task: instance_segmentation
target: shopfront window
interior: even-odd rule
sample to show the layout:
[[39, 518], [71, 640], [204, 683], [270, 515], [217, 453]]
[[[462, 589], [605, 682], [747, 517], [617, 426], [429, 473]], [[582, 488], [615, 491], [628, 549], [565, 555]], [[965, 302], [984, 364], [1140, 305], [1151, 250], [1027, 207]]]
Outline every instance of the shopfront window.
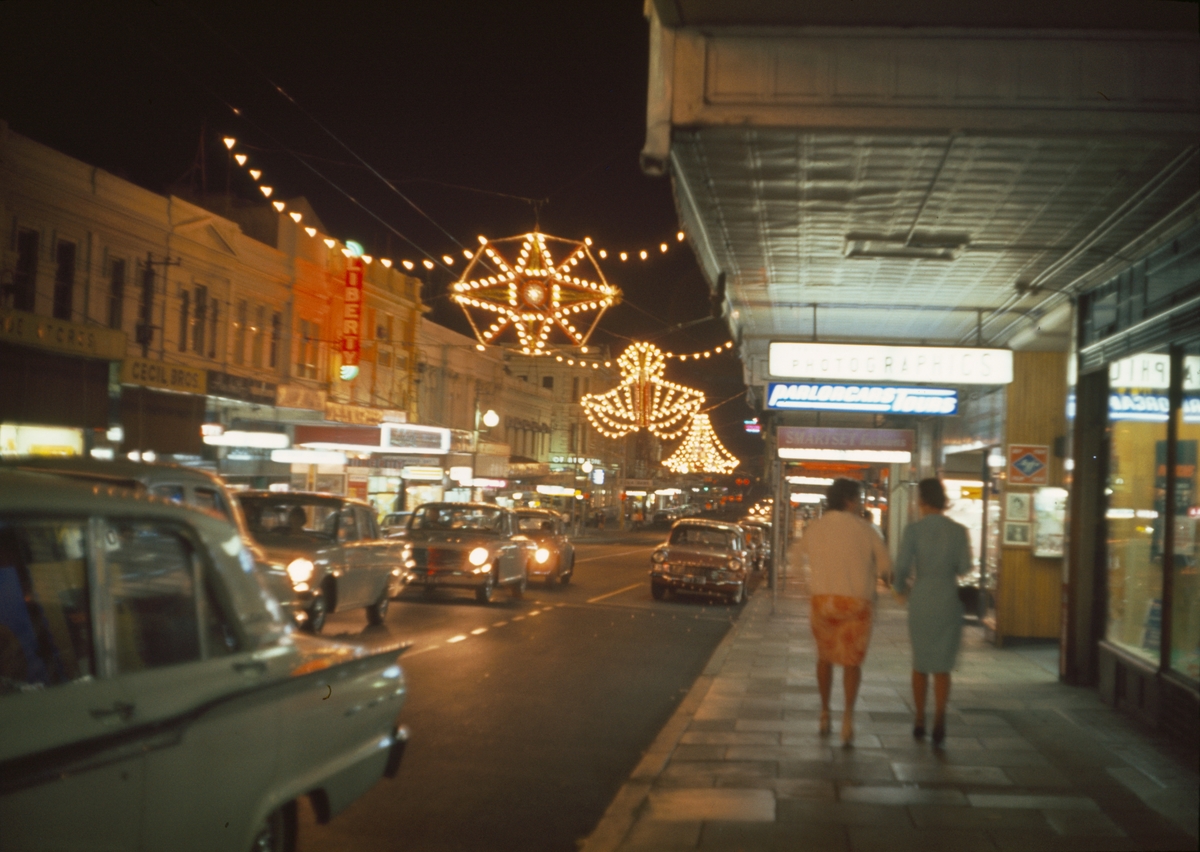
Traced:
[[1107, 493], [1108, 616], [1106, 634], [1108, 641], [1157, 665], [1160, 658], [1162, 612], [1163, 516], [1165, 493], [1170, 359], [1166, 351], [1136, 355], [1110, 364], [1109, 437], [1110, 446]]
[[1170, 663], [1172, 669], [1194, 681], [1200, 680], [1200, 583], [1198, 577], [1200, 526], [1200, 473], [1197, 462], [1200, 443], [1200, 342], [1185, 345], [1183, 354], [1182, 405], [1177, 417], [1176, 484], [1172, 596], [1171, 605], [1171, 640]]

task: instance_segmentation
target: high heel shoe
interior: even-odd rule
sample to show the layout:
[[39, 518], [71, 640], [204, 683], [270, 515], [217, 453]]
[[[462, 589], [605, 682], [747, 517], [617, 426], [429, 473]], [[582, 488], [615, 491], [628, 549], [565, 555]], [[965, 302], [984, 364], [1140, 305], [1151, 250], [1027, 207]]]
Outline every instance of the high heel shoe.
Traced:
[[923, 739], [926, 733], [924, 720], [921, 720], [915, 723], [912, 731], [914, 739]]
[[849, 714], [843, 716], [841, 731], [841, 743], [843, 747], [848, 747], [852, 745], [854, 734], [853, 719]]
[[819, 734], [822, 736], [828, 736], [831, 731], [831, 727], [830, 714], [828, 710], [823, 710], [820, 715], [819, 730]]
[[945, 737], [945, 726], [944, 721], [937, 721], [934, 725], [932, 733], [932, 741], [934, 746], [940, 747], [944, 741]]

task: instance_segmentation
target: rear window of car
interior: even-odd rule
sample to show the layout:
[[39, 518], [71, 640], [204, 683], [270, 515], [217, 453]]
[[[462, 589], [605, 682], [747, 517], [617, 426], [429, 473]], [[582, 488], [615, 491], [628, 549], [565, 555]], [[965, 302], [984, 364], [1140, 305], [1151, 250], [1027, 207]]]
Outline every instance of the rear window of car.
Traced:
[[669, 543], [671, 544], [714, 549], [730, 549], [733, 545], [733, 535], [728, 531], [707, 527], [686, 525], [674, 528], [671, 533]]
[[340, 503], [333, 501], [316, 501], [294, 498], [239, 495], [236, 498], [242, 507], [250, 533], [257, 540], [269, 540], [290, 539], [299, 541], [316, 539], [329, 540], [338, 535]]

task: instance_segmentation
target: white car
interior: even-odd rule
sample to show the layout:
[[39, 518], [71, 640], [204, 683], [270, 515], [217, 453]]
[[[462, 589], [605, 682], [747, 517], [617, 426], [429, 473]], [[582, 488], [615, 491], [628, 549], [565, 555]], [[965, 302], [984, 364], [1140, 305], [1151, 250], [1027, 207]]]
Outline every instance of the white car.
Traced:
[[397, 645], [375, 651], [294, 633], [274, 598], [268, 593], [235, 526], [209, 513], [122, 489], [39, 474], [0, 472], [0, 846], [6, 849], [285, 850], [294, 847], [297, 799], [309, 796], [319, 820], [326, 821], [399, 766], [407, 735], [395, 722], [407, 691]]

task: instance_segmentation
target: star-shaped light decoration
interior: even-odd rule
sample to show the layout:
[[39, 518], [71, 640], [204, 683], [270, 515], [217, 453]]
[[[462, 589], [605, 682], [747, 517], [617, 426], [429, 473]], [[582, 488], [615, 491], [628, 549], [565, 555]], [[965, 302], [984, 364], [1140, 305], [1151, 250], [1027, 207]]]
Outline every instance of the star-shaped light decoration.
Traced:
[[[620, 301], [621, 291], [607, 282], [591, 254], [589, 238], [578, 242], [534, 232], [525, 235], [490, 241], [480, 236], [480, 245], [458, 281], [451, 288], [452, 299], [462, 307], [480, 344], [498, 344], [508, 328], [515, 331], [517, 349], [527, 355], [549, 355], [553, 344], [550, 336], [556, 329], [566, 336], [569, 345], [584, 347], [604, 312]], [[564, 250], [565, 259], [556, 263], [548, 247], [550, 243]]]
[[629, 346], [617, 359], [622, 377], [620, 384], [604, 394], [586, 394], [579, 400], [591, 424], [606, 437], [615, 438], [644, 429], [663, 439], [678, 437], [706, 400], [703, 392], [668, 381], [664, 379], [666, 356], [654, 343], [638, 342]]
[[720, 442], [711, 424], [708, 414], [697, 413], [692, 420], [687, 435], [672, 455], [662, 462], [668, 469], [677, 474], [698, 473], [714, 473], [729, 474], [739, 465], [739, 460], [730, 453]]

